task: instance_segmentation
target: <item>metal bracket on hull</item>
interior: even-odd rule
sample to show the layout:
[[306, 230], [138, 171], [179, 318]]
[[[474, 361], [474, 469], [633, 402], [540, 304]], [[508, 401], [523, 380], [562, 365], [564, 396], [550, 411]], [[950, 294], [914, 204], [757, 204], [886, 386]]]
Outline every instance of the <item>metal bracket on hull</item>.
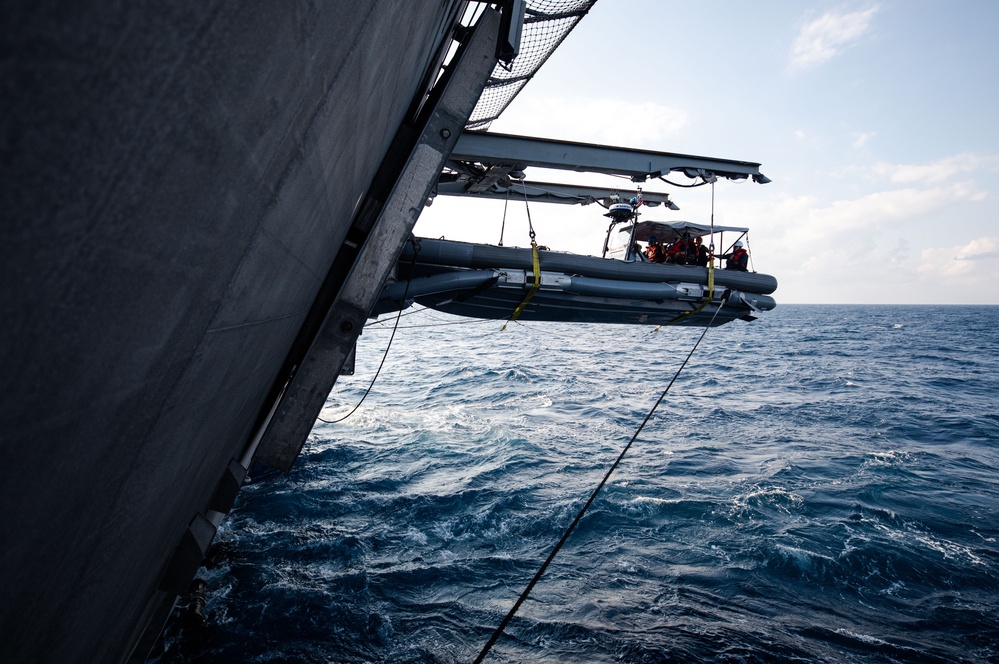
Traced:
[[364, 322], [381, 293], [381, 288], [404, 246], [435, 183], [472, 112], [496, 60], [496, 47], [500, 24], [500, 15], [491, 9], [484, 12], [436, 86], [437, 98], [428, 102], [416, 123], [402, 126], [367, 195], [359, 207], [343, 247], [330, 270], [319, 301], [328, 298], [328, 304], [316, 303], [311, 325], [307, 323], [287, 362], [292, 374], [278, 407], [263, 435], [253, 461], [287, 471], [291, 469], [363, 327]]
[[500, 34], [497, 47], [497, 58], [505, 63], [509, 64], [519, 54], [520, 50], [526, 5], [525, 0], [503, 0], [503, 9], [501, 17]]
[[208, 507], [209, 511], [226, 514], [230, 511], [247, 474], [247, 469], [236, 460], [232, 459], [218, 484]]
[[160, 581], [160, 589], [174, 595], [183, 594], [200, 565], [216, 533], [217, 526], [202, 514], [198, 513], [190, 523], [167, 566]]

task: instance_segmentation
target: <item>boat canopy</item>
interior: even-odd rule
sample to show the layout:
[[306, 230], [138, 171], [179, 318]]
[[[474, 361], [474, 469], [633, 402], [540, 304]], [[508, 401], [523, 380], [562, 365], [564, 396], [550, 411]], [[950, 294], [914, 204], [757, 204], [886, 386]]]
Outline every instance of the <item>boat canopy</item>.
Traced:
[[[736, 232], [742, 234], [748, 232], [748, 228], [715, 225], [713, 226], [686, 221], [670, 221], [666, 222], [652, 221], [643, 221], [636, 225], [635, 241], [647, 242], [651, 236], [665, 242], [671, 242], [684, 237], [688, 238], [711, 235], [712, 231], [716, 233], [727, 232]], [[629, 225], [621, 228], [619, 232], [626, 232], [630, 234], [633, 226]]]

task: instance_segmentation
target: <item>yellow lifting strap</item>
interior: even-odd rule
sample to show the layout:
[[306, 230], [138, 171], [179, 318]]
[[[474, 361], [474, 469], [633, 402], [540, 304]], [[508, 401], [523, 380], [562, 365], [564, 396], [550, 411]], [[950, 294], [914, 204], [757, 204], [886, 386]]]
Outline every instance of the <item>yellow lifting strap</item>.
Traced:
[[714, 261], [710, 260], [708, 266], [708, 274], [707, 295], [699, 307], [691, 311], [684, 312], [668, 322], [661, 325], [659, 327], [672, 325], [689, 316], [700, 312], [713, 300], [714, 294]]
[[509, 319], [504, 325], [501, 331], [506, 330], [508, 323], [516, 320], [522, 313], [526, 306], [538, 290], [540, 285], [540, 266], [538, 248], [536, 241], [532, 238], [531, 243], [532, 247], [533, 269], [534, 277], [532, 286], [523, 300], [518, 306]]

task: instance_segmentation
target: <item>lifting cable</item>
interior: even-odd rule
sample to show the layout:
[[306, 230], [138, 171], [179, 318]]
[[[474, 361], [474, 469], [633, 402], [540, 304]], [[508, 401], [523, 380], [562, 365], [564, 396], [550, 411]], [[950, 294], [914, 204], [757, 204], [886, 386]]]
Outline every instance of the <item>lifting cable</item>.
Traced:
[[501, 231], [498, 246], [502, 247], [505, 231], [505, 224], [507, 212], [508, 205], [510, 196], [510, 189], [507, 189], [506, 196], [504, 203], [504, 207], [502, 220], [501, 225]]
[[536, 240], [536, 234], [531, 219], [527, 194], [526, 187], [524, 188], [525, 204], [529, 228], [529, 235], [531, 242], [533, 266], [533, 283], [528, 293], [501, 329], [501, 331], [505, 331], [508, 323], [516, 321], [540, 287], [540, 266], [538, 248]]
[[727, 303], [728, 291], [722, 297], [718, 308], [691, 349], [687, 356], [633, 435], [562, 536], [515, 603], [503, 619], [474, 661], [474, 664], [480, 664], [502, 634], [507, 625], [515, 615], [532, 590], [596, 498], [641, 432], [651, 418], [690, 359], [721, 309]]
[[401, 305], [398, 313], [388, 342], [379, 365], [372, 379], [363, 395], [354, 407], [344, 416], [334, 420], [327, 420], [317, 416], [317, 419], [323, 423], [332, 424], [341, 422], [348, 418], [358, 409], [370, 392], [382, 369], [398, 328], [408, 293], [420, 248], [420, 244], [418, 239], [414, 237], [410, 237], [408, 241], [412, 244], [414, 252], [412, 263], [410, 265], [410, 271], [401, 301]]
[[[494, 322], [490, 319], [477, 319], [469, 320], [447, 321], [427, 315], [425, 317], [436, 323], [422, 323], [413, 325], [399, 326], [398, 329], [406, 329], [426, 327], [446, 326], [460, 324], [468, 324]], [[370, 322], [365, 325], [365, 329], [372, 329], [377, 332], [385, 331], [389, 329], [385, 327], [375, 327], [381, 323], [394, 322], [394, 317], [391, 319], [387, 318]], [[405, 317], [417, 314], [424, 314], [429, 311], [436, 311], [429, 307], [417, 308], [413, 306], [411, 311], [407, 311], [399, 317]]]
[[[661, 327], [666, 326], [670, 326], [687, 317], [701, 312], [713, 299], [714, 295], [714, 261], [713, 254], [715, 246], [714, 237], [715, 182], [711, 181], [711, 203], [710, 226], [708, 254], [709, 256], [707, 294], [700, 306], [693, 310], [683, 312], [670, 321], [659, 326], [654, 330], [658, 332]], [[722, 302], [727, 301], [730, 291], [726, 290], [722, 297]]]
[[[379, 320], [378, 319], [367, 322], [364, 326], [365, 329], [384, 330], [384, 327], [375, 327], [391, 321], [392, 319], [388, 318], [384, 318]], [[419, 307], [413, 306], [411, 309], [402, 313], [400, 317], [405, 317], [417, 314], [420, 314], [431, 309], [428, 307]]]
[[402, 326], [398, 329], [434, 328], [458, 325], [479, 325], [490, 324], [495, 321], [491, 319], [471, 319], [469, 320], [446, 321], [431, 323]]

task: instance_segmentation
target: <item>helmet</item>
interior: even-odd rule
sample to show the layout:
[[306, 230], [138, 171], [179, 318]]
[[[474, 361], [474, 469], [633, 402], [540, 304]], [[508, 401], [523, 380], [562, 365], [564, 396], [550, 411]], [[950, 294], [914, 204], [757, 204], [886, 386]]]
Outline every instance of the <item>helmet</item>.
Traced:
[[653, 243], [657, 242], [658, 238], [655, 236], [650, 236], [648, 241], [650, 244]]
[[743, 243], [740, 241], [736, 241], [733, 246], [736, 248], [741, 248], [743, 247]]

